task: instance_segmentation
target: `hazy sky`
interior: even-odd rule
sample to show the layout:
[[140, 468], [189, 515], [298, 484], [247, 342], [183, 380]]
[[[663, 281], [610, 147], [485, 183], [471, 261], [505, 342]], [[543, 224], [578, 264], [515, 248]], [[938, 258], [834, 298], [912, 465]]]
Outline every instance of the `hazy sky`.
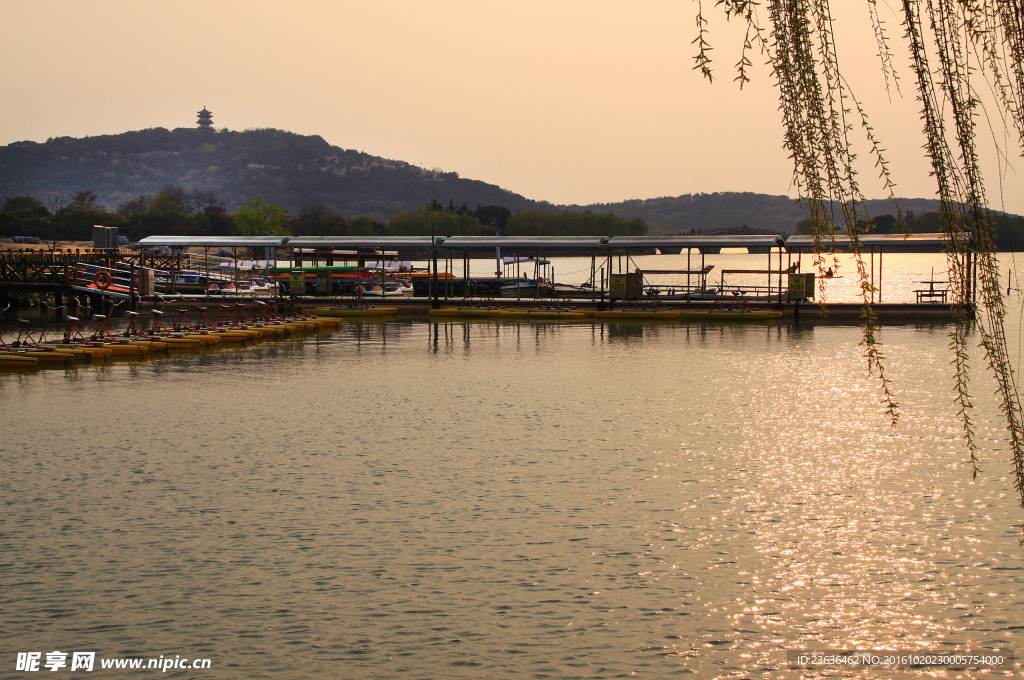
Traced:
[[[717, 80], [710, 85], [693, 70], [696, 3], [690, 0], [569, 1], [393, 0], [260, 2], [255, 0], [153, 1], [0, 0], [2, 108], [0, 112], [0, 142], [107, 134], [145, 128], [194, 126], [198, 109], [210, 108], [216, 126], [239, 130], [264, 126], [323, 136], [329, 143], [493, 183], [531, 198], [561, 203], [588, 203], [716, 191], [747, 191], [794, 195], [770, 74], [757, 57], [754, 81], [741, 92], [732, 80], [742, 38], [736, 27], [717, 20], [711, 27]], [[864, 0], [833, 2], [838, 15], [841, 65], [870, 111], [904, 196], [935, 197], [925, 160], [911, 74], [902, 50], [898, 55], [904, 97], [886, 98]], [[1024, 213], [1024, 163], [1015, 150], [1002, 185], [1002, 204], [1011, 212]], [[869, 197], [883, 197], [872, 162], [862, 168], [862, 185]], [[902, 34], [894, 8], [882, 0], [878, 4], [895, 40]], [[1000, 206], [999, 169], [992, 163], [987, 170], [992, 204]]]

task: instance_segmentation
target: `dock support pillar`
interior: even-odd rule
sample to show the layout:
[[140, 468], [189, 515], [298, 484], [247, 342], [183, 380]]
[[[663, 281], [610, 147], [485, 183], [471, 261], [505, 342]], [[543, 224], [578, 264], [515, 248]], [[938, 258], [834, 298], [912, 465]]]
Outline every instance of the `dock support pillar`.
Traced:
[[129, 305], [128, 307], [129, 311], [137, 311], [136, 290], [135, 280], [136, 274], [135, 265], [130, 263], [129, 293]]
[[439, 309], [438, 269], [438, 262], [436, 248], [432, 248], [433, 273], [432, 282], [432, 292], [433, 296], [432, 305], [432, 309]]

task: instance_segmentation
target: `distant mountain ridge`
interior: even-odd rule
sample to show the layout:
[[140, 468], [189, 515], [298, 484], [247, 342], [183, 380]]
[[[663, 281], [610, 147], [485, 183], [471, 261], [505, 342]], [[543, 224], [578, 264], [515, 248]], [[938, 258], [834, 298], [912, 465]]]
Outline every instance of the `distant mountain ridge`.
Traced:
[[[612, 212], [626, 219], [642, 218], [650, 225], [652, 233], [666, 233], [685, 234], [693, 232], [740, 231], [746, 226], [753, 231], [787, 234], [794, 233], [797, 223], [808, 215], [808, 211], [801, 207], [792, 197], [742, 192], [725, 192], [627, 201], [613, 204], [595, 204], [584, 207], [594, 212]], [[939, 209], [939, 201], [931, 199], [900, 199], [903, 211], [911, 210], [918, 215]], [[895, 213], [895, 207], [891, 200], [867, 200], [866, 208], [872, 217]], [[583, 209], [583, 206], [569, 206], [570, 209]]]
[[[612, 212], [626, 219], [643, 218], [653, 234], [748, 228], [789, 234], [807, 213], [790, 197], [736, 192], [689, 195], [590, 205], [558, 205], [530, 199], [492, 184], [463, 178], [456, 173], [428, 169], [328, 144], [323, 138], [264, 128], [244, 131], [154, 128], [145, 130], [83, 138], [57, 137], [42, 143], [19, 141], [0, 148], [0, 199], [9, 196], [32, 196], [42, 200], [90, 189], [109, 210], [141, 195], [153, 195], [168, 184], [215, 193], [230, 211], [258, 195], [283, 206], [294, 216], [306, 205], [323, 204], [350, 218], [364, 214], [383, 220], [397, 211], [417, 210], [434, 200], [457, 205], [501, 205], [516, 213], [532, 209]], [[937, 209], [938, 201], [914, 198], [903, 205], [920, 213]], [[869, 201], [869, 209], [882, 214], [894, 211], [890, 203]]]

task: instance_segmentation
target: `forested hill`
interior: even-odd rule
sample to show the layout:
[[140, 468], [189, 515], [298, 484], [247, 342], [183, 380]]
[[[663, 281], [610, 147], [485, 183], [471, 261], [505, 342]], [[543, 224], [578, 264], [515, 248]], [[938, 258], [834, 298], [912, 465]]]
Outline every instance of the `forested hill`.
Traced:
[[[60, 136], [44, 143], [16, 142], [0, 148], [0, 197], [30, 196], [50, 205], [84, 190], [94, 192], [100, 206], [113, 211], [141, 196], [153, 196], [169, 185], [213, 195], [229, 212], [258, 196], [281, 205], [293, 218], [306, 206], [322, 205], [347, 218], [366, 215], [383, 221], [400, 211], [418, 210], [436, 200], [453, 206], [503, 206], [514, 213], [532, 210], [612, 212], [625, 219], [643, 218], [652, 234], [748, 229], [789, 234], [806, 214], [790, 197], [747, 193], [700, 194], [584, 206], [560, 206], [530, 199], [485, 182], [460, 178], [457, 173], [432, 170], [331, 145], [319, 136], [305, 136], [273, 129], [243, 131], [157, 128], [81, 139]], [[904, 206], [920, 214], [936, 209], [936, 201], [912, 200]], [[873, 214], [891, 213], [891, 204], [868, 205]]]
[[156, 128], [120, 134], [81, 138], [59, 137], [43, 143], [17, 142], [0, 148], [0, 196], [31, 196], [41, 199], [89, 190], [95, 193], [100, 204], [111, 210], [142, 195], [154, 195], [169, 184], [216, 194], [229, 211], [259, 195], [296, 215], [304, 205], [322, 204], [347, 216], [368, 215], [384, 219], [396, 211], [420, 208], [435, 199], [470, 205], [503, 205], [515, 212], [546, 206], [485, 182], [459, 178], [458, 173], [427, 170], [405, 163], [331, 145], [318, 136], [305, 136], [273, 129], [243, 131]]
[[[796, 225], [809, 214], [790, 197], [743, 192], [723, 192], [627, 201], [611, 204], [596, 204], [584, 207], [596, 213], [612, 212], [626, 219], [642, 218], [650, 227], [651, 233], [687, 234], [692, 232], [741, 231], [744, 226], [757, 231], [786, 234], [794, 233]], [[932, 199], [900, 199], [904, 211], [912, 211], [919, 215], [937, 210], [940, 202]], [[871, 200], [866, 202], [866, 208], [872, 217], [895, 213], [893, 201]], [[582, 209], [582, 206], [567, 206], [571, 209]]]

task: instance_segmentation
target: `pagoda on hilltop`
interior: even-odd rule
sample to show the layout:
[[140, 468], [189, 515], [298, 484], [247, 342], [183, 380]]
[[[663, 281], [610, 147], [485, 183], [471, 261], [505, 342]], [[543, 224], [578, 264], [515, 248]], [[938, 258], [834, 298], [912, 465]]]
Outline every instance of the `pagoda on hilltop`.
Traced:
[[198, 112], [198, 125], [200, 129], [209, 130], [213, 129], [212, 113], [204, 107], [202, 110]]

